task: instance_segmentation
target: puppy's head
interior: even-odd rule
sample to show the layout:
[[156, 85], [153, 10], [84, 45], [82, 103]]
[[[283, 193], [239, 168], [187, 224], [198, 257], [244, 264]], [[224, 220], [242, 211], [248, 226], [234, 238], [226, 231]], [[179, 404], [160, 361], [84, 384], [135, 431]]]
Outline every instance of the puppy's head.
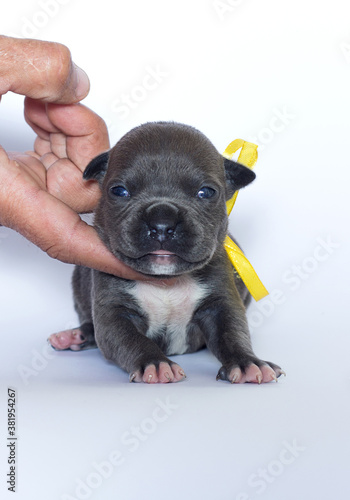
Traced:
[[223, 243], [227, 229], [226, 201], [239, 189], [250, 183], [256, 177], [253, 171], [239, 164], [223, 158], [204, 135], [192, 127], [176, 123], [158, 122], [145, 124], [130, 131], [108, 152], [103, 153], [91, 161], [84, 173], [85, 180], [96, 179], [101, 184], [102, 196], [95, 214], [95, 226], [102, 239], [115, 256], [139, 272], [150, 275], [171, 276], [182, 274], [202, 267], [210, 261], [217, 247]]

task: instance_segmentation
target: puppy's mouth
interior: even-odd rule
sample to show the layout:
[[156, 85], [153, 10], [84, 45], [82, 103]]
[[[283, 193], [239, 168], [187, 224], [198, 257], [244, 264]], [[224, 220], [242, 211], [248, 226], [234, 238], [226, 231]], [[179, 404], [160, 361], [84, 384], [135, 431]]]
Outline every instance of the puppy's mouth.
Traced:
[[166, 250], [156, 250], [158, 251], [151, 252], [143, 256], [143, 258], [148, 260], [151, 264], [163, 265], [166, 266], [173, 264], [175, 264], [179, 261], [180, 257], [174, 253]]
[[177, 255], [173, 252], [166, 250], [159, 250], [148, 253], [147, 255], [163, 258], [172, 257]]
[[209, 260], [211, 256], [209, 255], [202, 260], [190, 261], [169, 250], [160, 249], [135, 256], [129, 256], [119, 251], [113, 253], [125, 263], [134, 269], [146, 275], [156, 275], [164, 277], [180, 275], [189, 271], [203, 267]]

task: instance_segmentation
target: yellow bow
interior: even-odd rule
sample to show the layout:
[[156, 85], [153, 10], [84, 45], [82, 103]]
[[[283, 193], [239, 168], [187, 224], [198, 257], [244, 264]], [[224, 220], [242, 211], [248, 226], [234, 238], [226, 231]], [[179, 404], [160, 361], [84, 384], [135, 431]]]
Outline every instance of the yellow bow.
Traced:
[[[235, 268], [251, 294], [256, 301], [257, 301], [269, 294], [257, 275], [253, 267], [238, 246], [237, 246], [227, 234], [224, 245], [232, 264]], [[231, 159], [236, 151], [240, 148], [242, 149], [238, 158], [238, 162], [249, 168], [253, 168], [257, 160], [257, 145], [240, 139], [236, 139], [228, 145], [223, 154], [224, 157]], [[230, 214], [236, 200], [238, 194], [237, 190], [233, 197], [226, 202], [228, 215]]]

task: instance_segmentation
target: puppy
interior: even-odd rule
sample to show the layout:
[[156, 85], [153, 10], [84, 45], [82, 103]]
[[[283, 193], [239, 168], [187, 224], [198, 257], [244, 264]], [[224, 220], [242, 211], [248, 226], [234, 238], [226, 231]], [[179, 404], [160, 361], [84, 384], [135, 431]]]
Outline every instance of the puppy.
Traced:
[[[131, 130], [108, 152], [103, 153], [91, 161], [84, 173], [84, 180], [98, 180], [103, 194], [95, 213], [94, 225], [101, 239], [115, 256], [133, 269], [157, 279], [150, 281], [130, 281], [84, 267], [76, 267], [73, 276], [75, 305], [81, 324], [79, 328], [51, 336], [49, 340], [53, 348], [79, 350], [98, 346], [106, 358], [128, 372], [132, 382], [164, 383], [179, 381], [186, 377], [182, 368], [167, 356], [190, 353], [207, 346], [221, 363], [217, 378], [235, 383], [251, 382], [258, 383], [276, 380], [283, 372], [276, 364], [260, 360], [252, 350], [245, 310], [250, 298], [249, 292], [231, 264], [223, 245], [228, 226], [226, 203], [236, 192], [254, 180], [255, 173], [238, 163], [223, 158], [209, 140], [197, 130], [186, 125], [164, 122], [156, 122], [143, 125]], [[166, 278], [173, 278], [169, 283], [165, 283]]]

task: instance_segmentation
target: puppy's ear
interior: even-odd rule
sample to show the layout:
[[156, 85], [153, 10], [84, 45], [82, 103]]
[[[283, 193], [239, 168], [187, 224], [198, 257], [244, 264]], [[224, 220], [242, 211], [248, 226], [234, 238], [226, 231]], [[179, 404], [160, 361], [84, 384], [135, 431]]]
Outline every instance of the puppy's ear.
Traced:
[[236, 191], [244, 187], [250, 183], [255, 179], [256, 175], [252, 170], [234, 161], [224, 158], [224, 165], [226, 177], [227, 199], [230, 199]]
[[109, 152], [104, 152], [93, 159], [87, 166], [83, 174], [83, 179], [86, 180], [93, 180], [91, 179], [97, 180], [101, 183], [107, 171], [108, 162], [109, 158]]

